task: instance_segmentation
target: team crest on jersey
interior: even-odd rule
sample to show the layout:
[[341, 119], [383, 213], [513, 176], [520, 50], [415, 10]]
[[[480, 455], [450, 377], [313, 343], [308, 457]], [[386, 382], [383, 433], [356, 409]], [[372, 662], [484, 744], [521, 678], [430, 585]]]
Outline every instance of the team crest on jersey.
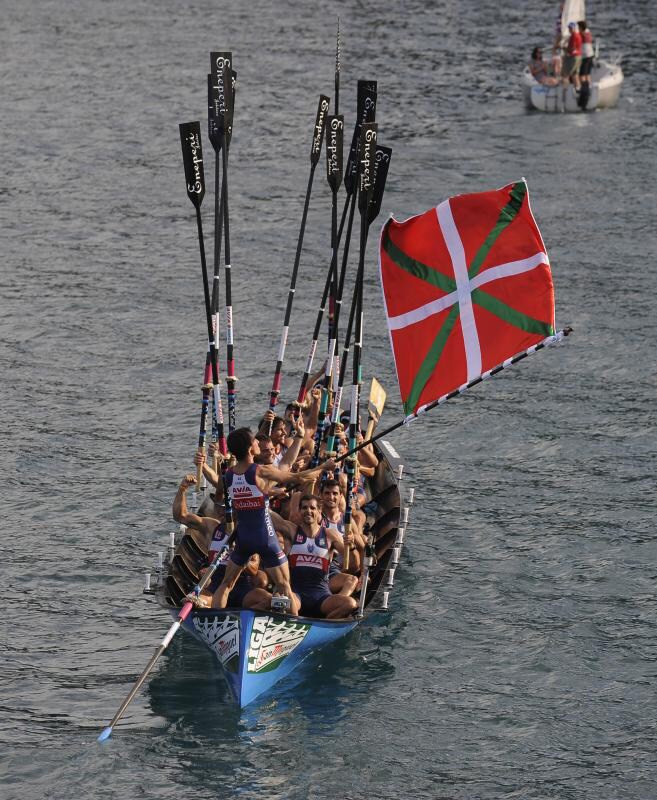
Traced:
[[315, 548], [314, 543], [310, 542], [308, 542], [307, 545], [307, 549], [309, 553], [312, 553], [313, 552]]

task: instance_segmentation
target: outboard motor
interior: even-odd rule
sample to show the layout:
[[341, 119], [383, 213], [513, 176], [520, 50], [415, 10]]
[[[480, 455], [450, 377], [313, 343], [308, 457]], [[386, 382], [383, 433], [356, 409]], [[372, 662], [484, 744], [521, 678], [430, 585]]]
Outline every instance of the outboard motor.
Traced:
[[578, 100], [578, 104], [581, 109], [584, 110], [587, 108], [590, 96], [590, 86], [589, 82], [582, 82], [580, 87], [580, 91]]

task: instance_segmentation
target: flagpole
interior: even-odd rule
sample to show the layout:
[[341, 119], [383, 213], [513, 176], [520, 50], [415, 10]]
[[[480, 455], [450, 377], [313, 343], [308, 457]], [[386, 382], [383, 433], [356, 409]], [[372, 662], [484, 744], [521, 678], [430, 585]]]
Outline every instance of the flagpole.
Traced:
[[566, 327], [536, 344], [487, 371], [471, 381], [429, 403], [419, 407], [417, 411], [391, 426], [373, 436], [342, 455], [338, 456], [335, 460], [339, 462], [350, 457], [368, 445], [388, 435], [403, 426], [411, 423], [432, 409], [445, 403], [449, 400], [459, 396], [468, 390], [539, 351], [555, 345], [571, 334], [573, 330], [572, 327]]

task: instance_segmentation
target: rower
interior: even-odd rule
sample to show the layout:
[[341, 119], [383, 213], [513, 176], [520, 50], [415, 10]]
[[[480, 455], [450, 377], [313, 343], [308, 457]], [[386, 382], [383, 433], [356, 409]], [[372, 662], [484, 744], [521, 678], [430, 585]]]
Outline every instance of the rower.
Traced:
[[341, 619], [349, 616], [358, 608], [354, 598], [350, 596], [355, 587], [355, 579], [337, 594], [331, 592], [328, 579], [329, 565], [332, 552], [343, 553], [345, 545], [342, 537], [336, 529], [321, 525], [320, 499], [313, 495], [305, 494], [300, 501], [299, 508], [302, 520], [297, 530], [288, 553], [292, 586], [300, 601], [302, 615]]
[[[324, 469], [335, 469], [335, 461], [329, 461], [314, 469], [296, 473], [270, 465], [257, 465], [254, 458], [260, 453], [258, 442], [249, 428], [240, 428], [231, 432], [227, 441], [229, 449], [236, 459], [236, 464], [225, 472], [225, 481], [238, 527], [236, 546], [230, 556], [224, 579], [213, 597], [213, 608], [225, 608], [230, 591], [252, 553], [259, 553], [263, 568], [273, 583], [276, 593], [284, 595], [289, 599], [291, 613], [298, 613], [298, 601], [291, 588], [287, 558], [279, 546], [269, 512], [268, 494], [270, 489], [278, 484], [285, 484], [302, 479], [312, 479]], [[220, 481], [217, 494], [224, 490]]]
[[268, 434], [274, 447], [275, 453], [273, 463], [279, 465], [288, 448], [292, 443], [292, 438], [288, 436], [288, 422], [282, 417], [275, 415], [273, 411], [269, 410], [264, 415], [259, 425], [258, 434]]
[[[189, 599], [198, 607], [210, 607], [214, 593], [220, 584], [225, 572], [233, 537], [224, 531], [224, 507], [216, 503], [214, 509], [215, 517], [200, 516], [189, 511], [186, 502], [186, 490], [196, 484], [196, 476], [189, 474], [182, 479], [173, 502], [172, 514], [175, 521], [200, 532], [204, 536], [208, 554], [208, 567], [219, 553], [220, 561], [208, 585], [200, 595], [190, 595]], [[266, 574], [259, 569], [259, 557], [255, 554], [249, 561], [244, 572], [234, 586], [228, 598], [228, 607], [239, 608], [250, 608], [259, 607], [263, 600], [270, 596], [264, 590], [267, 584]]]
[[343, 571], [343, 553], [337, 552], [331, 562], [329, 572], [329, 584], [332, 591], [338, 593], [343, 591], [347, 587], [355, 588], [355, 576], [359, 571], [365, 547], [365, 541], [362, 535], [362, 524], [365, 518], [363, 512], [354, 508], [352, 512], [351, 529], [348, 536], [345, 532], [344, 513], [345, 497], [337, 480], [327, 480], [322, 484], [321, 495], [321, 521], [322, 525], [336, 529], [343, 538], [346, 544], [350, 549], [350, 560], [348, 572]]

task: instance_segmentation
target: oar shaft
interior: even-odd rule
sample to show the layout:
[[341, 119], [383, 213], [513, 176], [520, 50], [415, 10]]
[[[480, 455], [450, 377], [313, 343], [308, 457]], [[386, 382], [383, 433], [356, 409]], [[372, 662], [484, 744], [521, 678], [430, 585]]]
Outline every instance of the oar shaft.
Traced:
[[[192, 602], [186, 601], [179, 612], [177, 620], [172, 624], [167, 633], [146, 666], [144, 670], [108, 725], [102, 732], [98, 738], [99, 742], [105, 741], [111, 734], [113, 728], [122, 716], [126, 709], [141, 687], [157, 661], [166, 649], [176, 633], [193, 608]], [[221, 551], [215, 555], [212, 562], [197, 585], [193, 588], [192, 593], [198, 596], [203, 589], [209, 583], [221, 560]]]
[[234, 355], [234, 334], [233, 323], [231, 263], [229, 211], [228, 171], [227, 167], [228, 147], [224, 146], [222, 150], [222, 164], [223, 168], [222, 185], [225, 266], [225, 281], [226, 341], [227, 345], [226, 366], [227, 375], [226, 377], [227, 389], [229, 432], [235, 429], [236, 423], [236, 379]]
[[291, 316], [292, 307], [296, 289], [296, 285], [309, 207], [312, 190], [316, 163], [311, 163], [304, 204], [294, 263], [290, 282], [278, 355], [270, 396], [269, 407], [271, 411], [275, 409], [280, 391], [282, 368], [284, 360]]
[[[341, 403], [350, 347], [350, 343], [357, 300], [356, 292], [357, 280], [352, 297], [344, 345], [340, 362], [340, 368], [331, 417], [331, 424], [327, 444], [328, 453], [334, 451], [336, 426], [339, 421], [341, 407]], [[347, 227], [340, 278], [341, 285], [340, 292], [342, 296], [348, 260], [350, 243], [356, 203], [356, 196], [353, 192], [346, 200], [345, 212], [349, 206], [349, 217]]]
[[330, 102], [328, 96], [320, 95], [319, 99], [310, 152], [310, 162], [311, 166], [296, 251], [286, 309], [279, 353], [270, 395], [270, 402], [269, 409], [273, 411], [277, 402], [280, 387], [282, 367], [289, 326], [292, 303], [303, 244], [309, 205], [315, 169], [320, 157]]

